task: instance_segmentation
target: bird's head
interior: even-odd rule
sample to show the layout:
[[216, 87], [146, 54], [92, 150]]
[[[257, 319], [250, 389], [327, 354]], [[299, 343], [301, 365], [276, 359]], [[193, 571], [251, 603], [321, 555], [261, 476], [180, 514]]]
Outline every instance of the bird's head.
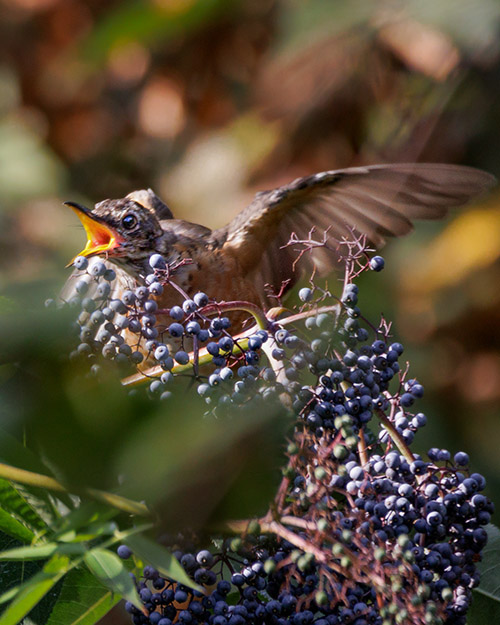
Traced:
[[171, 210], [150, 190], [143, 190], [134, 192], [121, 199], [108, 199], [96, 204], [93, 210], [71, 201], [64, 203], [75, 211], [85, 229], [87, 236], [87, 242], [85, 247], [78, 255], [87, 257], [100, 255], [113, 260], [122, 259], [131, 262], [140, 263], [148, 258], [155, 246], [155, 240], [162, 235], [162, 228], [159, 219], [172, 218]]

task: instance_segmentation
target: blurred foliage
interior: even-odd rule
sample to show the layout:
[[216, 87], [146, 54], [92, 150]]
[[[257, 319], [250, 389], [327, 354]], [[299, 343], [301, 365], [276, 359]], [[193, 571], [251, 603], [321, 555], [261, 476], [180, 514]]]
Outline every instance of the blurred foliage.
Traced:
[[[85, 240], [82, 230], [61, 202], [68, 199], [90, 203], [150, 186], [172, 205], [176, 216], [218, 227], [245, 206], [255, 192], [315, 171], [368, 163], [398, 161], [442, 161], [469, 164], [500, 174], [500, 81], [500, 4], [495, 0], [388, 1], [254, 0], [0, 0], [3, 18], [0, 24], [0, 284], [4, 293], [20, 302], [18, 310], [35, 309], [46, 297], [55, 294], [65, 278], [63, 267]], [[498, 192], [481, 205], [452, 216], [445, 224], [422, 224], [412, 238], [390, 244], [387, 270], [372, 294], [372, 314], [396, 318], [395, 333], [405, 342], [414, 373], [425, 383], [430, 422], [421, 449], [440, 444], [451, 449], [467, 448], [477, 469], [488, 477], [490, 489], [500, 493], [500, 459], [495, 445], [500, 436], [499, 225]], [[104, 448], [116, 414], [130, 427], [132, 412], [121, 413], [121, 398], [96, 396], [93, 431], [81, 434], [86, 445], [96, 436]], [[57, 396], [78, 422], [77, 389], [66, 390], [67, 372], [40, 350], [40, 362], [54, 367], [54, 380], [61, 384]], [[1, 416], [10, 426], [14, 417], [30, 401], [13, 384]], [[24, 333], [26, 344], [46, 329], [37, 317], [19, 317], [16, 332]], [[7, 350], [11, 326], [3, 325], [1, 339]], [[0, 372], [3, 381], [20, 373], [3, 367]], [[18, 298], [12, 284], [25, 283], [24, 297]], [[38, 406], [37, 419], [49, 419], [47, 408]], [[159, 427], [143, 424], [145, 440]], [[99, 401], [117, 402], [105, 414]], [[52, 408], [55, 400], [46, 388], [45, 399]]]
[[[241, 518], [255, 514], [264, 514], [279, 482], [283, 442], [291, 424], [273, 411], [264, 409], [250, 419], [245, 413], [232, 419], [200, 418], [204, 411], [202, 401], [195, 392], [188, 392], [193, 383], [191, 378], [179, 379], [172, 398], [166, 403], [141, 394], [132, 394], [120, 384], [119, 371], [112, 367], [97, 379], [62, 357], [69, 344], [74, 343], [67, 311], [56, 312], [52, 310], [34, 314], [30, 317], [8, 314], [0, 316], [0, 331], [4, 339], [1, 352], [2, 362], [18, 361], [16, 367], [11, 366], [0, 389], [2, 434], [0, 442], [0, 460], [21, 468], [49, 474], [61, 480], [71, 492], [84, 493], [90, 488], [109, 490], [136, 501], [145, 501], [154, 509], [166, 531], [173, 532], [185, 527], [202, 528], [220, 518]], [[26, 446], [41, 458], [42, 462], [13, 440], [9, 434], [25, 442]], [[31, 337], [24, 330], [27, 321], [35, 331]]]
[[123, 388], [116, 367], [105, 368], [97, 378], [67, 358], [67, 347], [76, 341], [70, 320], [75, 310], [38, 310], [29, 314], [7, 309], [0, 316], [0, 333], [3, 338], [0, 353], [0, 484], [1, 506], [0, 559], [0, 622], [16, 624], [29, 612], [30, 623], [94, 623], [122, 597], [139, 605], [136, 588], [115, 551], [117, 544], [126, 543], [135, 551], [137, 574], [146, 561], [173, 579], [192, 585], [176, 560], [156, 541], [188, 531], [203, 537], [224, 521], [265, 514], [280, 482], [285, 440], [292, 428], [282, 409], [261, 409], [257, 415], [242, 410], [228, 418], [203, 417], [203, 401], [194, 390], [192, 377], [178, 378], [169, 402]]

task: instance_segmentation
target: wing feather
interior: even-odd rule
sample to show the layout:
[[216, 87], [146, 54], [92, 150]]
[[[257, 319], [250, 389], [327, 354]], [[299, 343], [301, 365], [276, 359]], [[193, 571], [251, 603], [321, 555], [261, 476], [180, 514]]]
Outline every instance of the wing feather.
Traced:
[[[319, 240], [327, 228], [331, 237], [337, 240], [355, 230], [366, 235], [371, 244], [380, 247], [388, 237], [405, 235], [412, 230], [412, 221], [418, 219], [440, 219], [451, 209], [471, 201], [482, 195], [497, 182], [491, 174], [469, 167], [443, 164], [392, 164], [328, 171], [295, 180], [289, 184], [273, 190], [258, 193], [251, 204], [238, 215], [225, 227], [213, 232], [209, 239], [237, 257], [246, 275], [254, 277], [256, 282], [269, 283], [278, 291], [283, 280], [288, 278], [294, 283], [299, 276], [293, 274], [292, 266], [297, 254], [291, 247], [284, 247], [293, 232], [304, 240], [315, 226]], [[338, 255], [331, 244], [329, 250], [317, 248], [310, 259], [302, 263], [304, 270], [310, 269], [314, 264], [324, 273], [330, 271], [338, 261]]]

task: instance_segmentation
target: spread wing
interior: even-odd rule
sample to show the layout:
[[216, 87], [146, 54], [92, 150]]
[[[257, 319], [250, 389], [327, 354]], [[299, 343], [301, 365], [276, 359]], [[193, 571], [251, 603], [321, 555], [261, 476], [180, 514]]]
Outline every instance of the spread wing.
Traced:
[[[299, 277], [292, 266], [298, 252], [285, 246], [293, 233], [305, 240], [314, 225], [317, 241], [321, 239], [326, 228], [334, 248], [334, 240], [340, 240], [343, 236], [352, 237], [352, 229], [367, 236], [370, 243], [379, 248], [388, 237], [403, 236], [411, 231], [413, 219], [441, 219], [450, 209], [467, 203], [490, 189], [497, 181], [492, 175], [469, 167], [441, 164], [391, 164], [329, 171], [298, 179], [277, 189], [258, 193], [251, 204], [238, 215], [225, 227], [213, 232], [212, 239], [227, 251], [236, 254], [246, 274], [252, 277], [259, 286], [270, 284], [277, 290], [285, 279], [291, 279], [290, 287]], [[302, 271], [311, 271], [313, 266], [323, 274], [333, 269], [340, 259], [335, 249], [318, 248], [311, 254], [304, 254], [300, 264]]]

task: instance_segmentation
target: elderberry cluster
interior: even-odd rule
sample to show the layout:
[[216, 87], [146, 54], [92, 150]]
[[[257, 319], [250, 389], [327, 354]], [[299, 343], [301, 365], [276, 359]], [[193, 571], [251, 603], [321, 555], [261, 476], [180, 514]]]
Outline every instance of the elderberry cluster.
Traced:
[[[231, 546], [224, 544], [222, 549], [213, 553], [206, 549], [192, 552], [178, 550], [174, 552], [187, 574], [203, 588], [203, 592], [175, 582], [162, 576], [149, 565], [144, 568], [142, 578], [136, 582], [139, 594], [148, 616], [128, 601], [125, 609], [131, 614], [134, 625], [171, 625], [176, 622], [183, 623], [219, 625], [268, 625], [306, 625], [313, 622], [319, 625], [338, 625], [351, 622], [357, 625], [382, 622], [377, 608], [373, 604], [375, 595], [370, 588], [347, 588], [345, 594], [346, 604], [331, 606], [326, 593], [318, 588], [319, 577], [314, 558], [295, 549], [290, 542], [272, 540], [264, 536], [256, 536], [251, 547]], [[122, 545], [117, 551], [120, 556], [128, 559], [132, 552]]]
[[211, 357], [211, 363], [222, 368], [231, 354], [234, 342], [228, 330], [232, 324], [229, 318], [219, 314], [208, 316], [202, 313], [209, 303], [209, 297], [203, 292], [195, 293], [192, 298], [181, 292], [179, 304], [165, 310], [159, 308], [158, 299], [166, 289], [174, 289], [166, 263], [159, 254], [154, 254], [149, 258], [150, 273], [146, 274], [139, 286], [133, 285], [129, 277], [121, 274], [120, 268], [113, 269], [104, 261], [98, 258], [77, 257], [74, 262], [75, 271], [71, 279], [69, 296], [64, 303], [80, 308], [76, 326], [80, 342], [70, 356], [74, 359], [84, 359], [90, 363], [92, 372], [97, 373], [102, 359], [113, 361], [118, 365], [135, 367], [140, 364], [159, 365], [166, 372], [151, 383], [152, 393], [161, 392], [172, 379], [171, 371], [176, 366], [188, 365], [190, 361], [189, 353], [194, 347], [197, 351], [203, 348]]
[[[75, 354], [93, 361], [100, 357], [135, 365], [145, 361], [156, 366], [147, 383], [150, 394], [166, 398], [178, 374], [190, 372], [208, 412], [220, 417], [240, 410], [250, 417], [265, 404], [283, 405], [294, 421], [281, 483], [267, 516], [259, 520], [258, 531], [249, 531], [248, 521], [227, 529], [241, 536], [232, 541], [216, 536], [220, 548], [212, 551], [182, 548], [174, 552], [187, 573], [204, 591], [195, 591], [146, 567], [137, 585], [147, 616], [132, 604], [126, 604], [134, 624], [283, 625], [392, 624], [465, 625], [472, 590], [480, 582], [476, 567], [487, 540], [486, 531], [494, 506], [483, 493], [485, 478], [469, 470], [467, 453], [432, 448], [424, 458], [410, 449], [418, 430], [426, 425], [428, 417], [414, 407], [425, 392], [421, 383], [409, 377], [402, 344], [392, 339], [389, 325], [383, 320], [377, 328], [363, 317], [356, 278], [365, 268], [378, 272], [385, 266], [381, 256], [360, 262], [365, 250], [349, 251], [345, 283], [340, 298], [314, 284], [299, 291], [300, 307], [281, 318], [267, 318], [235, 336], [230, 319], [221, 312], [222, 306], [203, 293], [182, 294], [180, 305], [160, 310], [156, 299], [166, 288], [176, 288], [170, 270], [161, 256], [153, 254], [143, 285], [116, 295], [113, 272], [101, 261], [76, 260], [75, 300], [82, 309], [78, 321], [81, 342]], [[129, 549], [122, 545], [120, 556], [130, 557]]]

